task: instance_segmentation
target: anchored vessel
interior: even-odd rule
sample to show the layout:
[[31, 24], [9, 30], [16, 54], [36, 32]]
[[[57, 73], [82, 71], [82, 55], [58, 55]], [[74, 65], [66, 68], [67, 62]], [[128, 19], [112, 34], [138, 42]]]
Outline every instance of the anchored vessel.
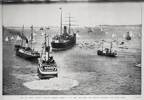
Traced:
[[[44, 46], [41, 48], [43, 48], [42, 51], [41, 56], [38, 60], [38, 64], [39, 64], [37, 69], [38, 77], [41, 79], [48, 78], [57, 77], [58, 76], [58, 72], [56, 63], [54, 59], [53, 60], [53, 56], [50, 56], [50, 50], [49, 41], [49, 37], [50, 36], [46, 36], [46, 32], [45, 34], [45, 39]], [[48, 43], [45, 41], [47, 41], [47, 37], [48, 37]]]
[[[21, 45], [15, 45], [16, 55], [26, 59], [36, 59], [40, 57], [40, 54], [32, 48], [32, 42], [33, 38], [32, 40], [33, 36], [33, 25], [31, 28], [32, 32], [31, 33], [31, 45], [29, 48], [28, 43], [28, 39], [24, 36], [23, 32], [22, 30], [22, 35], [21, 39], [22, 38]], [[23, 37], [25, 37], [25, 42], [26, 40], [25, 45], [24, 47], [24, 42], [22, 37]], [[23, 29], [24, 31], [24, 26]]]
[[130, 32], [127, 32], [126, 39], [127, 40], [131, 40]]
[[62, 10], [60, 7], [61, 13], [61, 21], [60, 30], [60, 34], [53, 37], [52, 40], [51, 44], [53, 52], [54, 51], [63, 50], [73, 47], [76, 43], [76, 34], [75, 33], [71, 33], [71, 18], [69, 15], [69, 28], [67, 32], [67, 26], [64, 26], [64, 30], [62, 33]]
[[113, 51], [112, 42], [110, 42], [111, 46], [110, 44], [110, 48], [105, 48], [103, 47], [103, 43], [106, 41], [102, 40], [102, 44], [100, 45], [102, 45], [102, 49], [97, 50], [97, 54], [103, 56], [116, 57], [117, 56], [117, 52], [118, 51], [114, 50]]

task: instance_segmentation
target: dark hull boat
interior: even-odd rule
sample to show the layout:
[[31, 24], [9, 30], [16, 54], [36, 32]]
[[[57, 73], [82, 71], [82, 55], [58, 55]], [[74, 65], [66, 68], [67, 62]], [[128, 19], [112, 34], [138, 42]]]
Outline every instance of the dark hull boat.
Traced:
[[105, 41], [102, 41], [102, 49], [101, 50], [97, 50], [97, 55], [104, 56], [112, 57], [116, 57], [117, 55], [117, 51], [116, 50], [112, 50], [112, 41], [111, 44], [110, 48], [103, 48], [103, 42]]
[[23, 47], [18, 48], [20, 49], [16, 49], [16, 55], [26, 59], [36, 59], [40, 57], [40, 54], [36, 51], [35, 51], [28, 47], [27, 48]]
[[45, 40], [44, 47], [41, 48], [43, 48], [42, 52], [43, 51], [41, 54], [41, 56], [38, 60], [38, 66], [37, 70], [38, 76], [41, 80], [42, 79], [48, 78], [49, 80], [49, 78], [58, 77], [58, 72], [56, 63], [52, 56], [50, 56], [49, 51], [50, 51], [49, 40], [48, 38], [48, 45], [47, 47], [46, 38], [47, 37], [45, 32]]
[[98, 49], [97, 54], [103, 56], [116, 57], [117, 55], [117, 53], [115, 52], [107, 52], [100, 50], [99, 51]]
[[[31, 47], [28, 47], [28, 39], [23, 35], [23, 31], [22, 33], [22, 37], [21, 35], [22, 41], [21, 45], [15, 45], [15, 47], [16, 55], [23, 58], [28, 59], [32, 59], [30, 60], [35, 59], [36, 59], [40, 57], [40, 54], [36, 51], [33, 49], [32, 48], [32, 44], [31, 42]], [[27, 42], [26, 43], [25, 42], [26, 46], [23, 45], [23, 41], [24, 43], [23, 39]], [[32, 31], [31, 38], [32, 40], [33, 34], [33, 33]], [[32, 29], [33, 32], [33, 27], [31, 27]], [[25, 38], [23, 38], [23, 37], [24, 37]]]
[[61, 21], [60, 34], [53, 37], [51, 44], [52, 48], [53, 51], [57, 51], [64, 50], [68, 49], [72, 47], [76, 44], [76, 34], [74, 33], [71, 34], [71, 23], [70, 20], [71, 22], [70, 18], [71, 18], [69, 15], [68, 19], [69, 17], [69, 28], [67, 31], [67, 26], [64, 26], [64, 29], [62, 33], [62, 10], [61, 12]]
[[131, 40], [131, 37], [129, 32], [127, 32], [126, 40]]
[[64, 50], [68, 49], [72, 47], [76, 44], [76, 34], [72, 34], [74, 35], [69, 35], [68, 39], [61, 39], [63, 40], [56, 39], [51, 42], [52, 50], [54, 51], [58, 51], [56, 50], [60, 51], [58, 50]]
[[131, 40], [131, 38], [132, 37], [128, 36], [127, 35], [126, 40]]

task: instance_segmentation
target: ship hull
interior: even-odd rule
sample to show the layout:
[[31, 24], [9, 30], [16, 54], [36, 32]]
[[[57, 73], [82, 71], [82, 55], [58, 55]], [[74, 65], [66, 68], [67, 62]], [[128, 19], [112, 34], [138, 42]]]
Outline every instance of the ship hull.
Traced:
[[129, 36], [125, 38], [127, 39], [125, 40], [131, 40], [131, 37]]
[[103, 51], [99, 50], [97, 51], [97, 55], [104, 56], [112, 57], [116, 57], [117, 55], [117, 53], [104, 53]]
[[[39, 60], [39, 65], [37, 69], [38, 76], [40, 79], [44, 79], [49, 78], [47, 79], [51, 78], [58, 77], [58, 73], [56, 64], [54, 63], [44, 65], [46, 64], [42, 64], [42, 62], [43, 61]], [[45, 69], [44, 67], [48, 68], [48, 70], [44, 70]], [[43, 68], [43, 70], [42, 69], [40, 68]], [[55, 67], [54, 68], [54, 66], [55, 66]]]
[[65, 42], [56, 42], [52, 41], [51, 44], [53, 52], [54, 51], [59, 51], [68, 49], [72, 47], [76, 44], [76, 35], [74, 35], [71, 39]]
[[28, 59], [32, 59], [30, 60], [35, 59], [36, 59], [40, 57], [40, 54], [39, 53], [31, 54], [30, 50], [29, 53], [30, 54], [23, 52], [18, 51], [21, 49], [17, 49], [19, 50], [16, 50], [16, 56], [23, 57], [21, 58]]
[[47, 79], [51, 78], [58, 77], [58, 73], [49, 73], [45, 74], [47, 73], [42, 73], [40, 69], [39, 68], [37, 69], [38, 77], [41, 79], [45, 79], [49, 78]]

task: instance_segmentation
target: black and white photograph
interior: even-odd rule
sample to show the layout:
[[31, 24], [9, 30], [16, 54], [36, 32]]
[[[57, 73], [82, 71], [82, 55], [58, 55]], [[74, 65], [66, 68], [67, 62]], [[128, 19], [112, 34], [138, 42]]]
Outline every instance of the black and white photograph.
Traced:
[[[142, 68], [141, 70], [142, 62], [142, 13], [143, 11], [142, 4], [138, 2], [133, 3], [129, 2], [125, 2], [107, 3], [103, 2], [99, 3], [89, 2], [69, 2], [37, 3], [5, 3], [12, 0], [6, 0], [2, 7], [2, 96], [27, 95], [141, 95], [142, 93]], [[35, 0], [39, 2], [43, 0]]]

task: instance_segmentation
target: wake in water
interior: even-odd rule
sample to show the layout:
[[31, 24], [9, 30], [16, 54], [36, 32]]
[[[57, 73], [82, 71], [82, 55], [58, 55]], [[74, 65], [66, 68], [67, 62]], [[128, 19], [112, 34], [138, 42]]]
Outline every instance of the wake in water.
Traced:
[[27, 82], [23, 84], [25, 86], [30, 89], [35, 90], [68, 90], [72, 88], [73, 87], [78, 86], [79, 82], [78, 84], [78, 81], [66, 78], [52, 78], [48, 80], [36, 80], [31, 82]]

